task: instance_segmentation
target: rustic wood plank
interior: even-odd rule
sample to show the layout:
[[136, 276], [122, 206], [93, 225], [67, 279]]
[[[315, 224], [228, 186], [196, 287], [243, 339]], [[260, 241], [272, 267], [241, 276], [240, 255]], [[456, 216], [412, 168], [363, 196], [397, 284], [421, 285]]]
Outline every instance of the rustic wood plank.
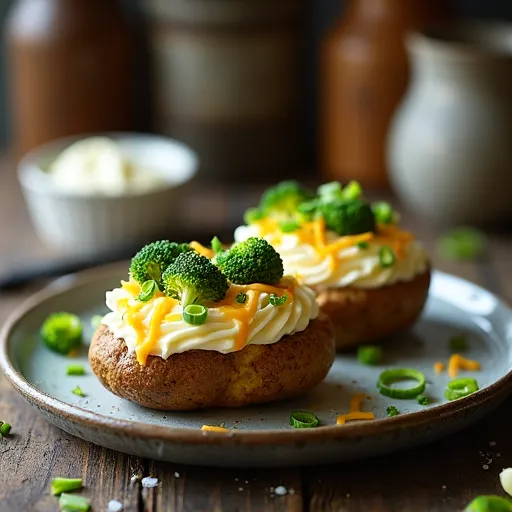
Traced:
[[[169, 464], [151, 461], [149, 465], [149, 475], [159, 478], [161, 483], [158, 488], [149, 490], [145, 498], [146, 510], [150, 512], [164, 511], [175, 512], [204, 512], [213, 511], [220, 512], [237, 511], [260, 512], [299, 512], [303, 510], [300, 473], [298, 469], [279, 470], [275, 469], [261, 470], [204, 468]], [[284, 496], [278, 496], [272, 490], [279, 486], [284, 486], [289, 493]]]

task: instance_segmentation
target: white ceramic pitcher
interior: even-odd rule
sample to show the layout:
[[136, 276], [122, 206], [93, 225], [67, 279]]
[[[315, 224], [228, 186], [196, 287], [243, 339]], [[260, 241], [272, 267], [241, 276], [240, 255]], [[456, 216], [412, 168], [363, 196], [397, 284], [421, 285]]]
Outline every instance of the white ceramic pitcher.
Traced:
[[512, 216], [512, 25], [496, 24], [458, 24], [413, 34], [408, 38], [407, 46], [412, 65], [412, 79], [408, 90], [392, 122], [388, 142], [388, 164], [391, 183], [402, 200], [417, 212], [434, 220], [448, 223], [477, 222], [499, 220]]

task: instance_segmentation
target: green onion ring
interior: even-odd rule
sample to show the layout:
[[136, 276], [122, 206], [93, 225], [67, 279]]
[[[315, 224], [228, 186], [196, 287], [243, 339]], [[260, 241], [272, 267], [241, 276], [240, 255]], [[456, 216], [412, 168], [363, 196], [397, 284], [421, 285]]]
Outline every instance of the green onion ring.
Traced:
[[379, 249], [379, 263], [382, 268], [387, 268], [393, 266], [396, 261], [396, 256], [393, 250], [389, 246], [385, 245]]
[[316, 415], [312, 413], [300, 411], [293, 411], [290, 416], [290, 425], [296, 428], [313, 428], [319, 425], [319, 420]]
[[448, 383], [447, 388], [445, 392], [445, 396], [447, 400], [452, 401], [469, 395], [479, 390], [478, 384], [476, 380], [472, 378], [462, 378], [460, 379], [454, 380]]
[[191, 325], [200, 325], [204, 324], [207, 318], [208, 310], [205, 306], [197, 304], [189, 304], [183, 311], [183, 318], [185, 322]]
[[155, 293], [159, 290], [158, 285], [155, 280], [148, 280], [143, 283], [141, 287], [141, 291], [138, 296], [137, 299], [142, 302], [147, 302], [153, 297]]
[[[404, 399], [409, 399], [414, 398], [425, 390], [426, 384], [426, 380], [424, 374], [418, 370], [407, 368], [402, 368], [400, 369], [392, 369], [386, 370], [380, 374], [377, 384], [377, 387], [380, 393], [391, 398]], [[405, 379], [412, 379], [418, 382], [416, 386], [406, 389], [394, 388], [389, 385], [394, 382], [399, 381]]]

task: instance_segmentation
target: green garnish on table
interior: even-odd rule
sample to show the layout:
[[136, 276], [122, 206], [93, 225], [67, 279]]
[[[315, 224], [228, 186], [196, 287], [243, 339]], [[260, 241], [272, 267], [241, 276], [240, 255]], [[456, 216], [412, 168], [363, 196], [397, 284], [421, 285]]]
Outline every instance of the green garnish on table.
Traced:
[[89, 511], [90, 507], [90, 500], [84, 497], [75, 495], [67, 494], [63, 493], [60, 497], [59, 502], [60, 512], [85, 512]]
[[465, 512], [512, 512], [512, 501], [508, 499], [493, 495], [486, 496], [478, 496], [465, 508]]
[[[392, 369], [386, 370], [380, 374], [377, 384], [377, 387], [380, 393], [391, 398], [404, 399], [410, 399], [415, 398], [425, 390], [426, 384], [426, 380], [424, 374], [418, 370], [409, 368], [402, 368], [400, 369]], [[408, 388], [400, 388], [392, 387], [392, 384], [405, 380], [415, 380], [417, 384]]]
[[10, 424], [6, 422], [0, 422], [0, 438], [7, 436], [10, 434], [12, 428]]
[[366, 365], [375, 365], [379, 363], [382, 358], [383, 354], [382, 347], [374, 345], [366, 345], [358, 347], [357, 352], [357, 357], [359, 362]]
[[312, 413], [307, 412], [303, 411], [293, 411], [290, 416], [290, 425], [294, 428], [313, 428], [319, 425], [319, 420], [317, 416]]
[[55, 477], [52, 481], [51, 485], [51, 489], [52, 495], [59, 495], [63, 493], [73, 491], [79, 489], [83, 487], [83, 480], [80, 478], [71, 478]]

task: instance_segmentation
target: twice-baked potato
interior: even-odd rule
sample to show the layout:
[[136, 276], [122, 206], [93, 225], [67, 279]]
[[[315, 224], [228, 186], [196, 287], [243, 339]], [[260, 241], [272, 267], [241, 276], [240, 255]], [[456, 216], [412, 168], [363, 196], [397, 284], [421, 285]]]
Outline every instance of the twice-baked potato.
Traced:
[[154, 356], [149, 356], [145, 365], [138, 364], [134, 353], [129, 353], [124, 340], [116, 338], [105, 325], [100, 326], [93, 337], [89, 352], [89, 360], [94, 372], [104, 386], [114, 394], [149, 408], [165, 410], [188, 410], [212, 407], [236, 407], [279, 400], [295, 396], [307, 391], [324, 379], [334, 360], [335, 353], [333, 332], [329, 319], [324, 315], [312, 320], [304, 331], [285, 336], [276, 343], [265, 345], [249, 345], [239, 351], [224, 354], [211, 350], [194, 350], [173, 354], [167, 360]]
[[329, 316], [332, 322], [335, 334], [337, 350], [349, 349], [362, 344], [374, 342], [411, 326], [417, 319], [423, 310], [428, 294], [431, 275], [430, 269], [409, 281], [397, 283], [372, 289], [368, 289], [352, 287], [334, 288], [319, 292], [318, 301], [322, 312]]

